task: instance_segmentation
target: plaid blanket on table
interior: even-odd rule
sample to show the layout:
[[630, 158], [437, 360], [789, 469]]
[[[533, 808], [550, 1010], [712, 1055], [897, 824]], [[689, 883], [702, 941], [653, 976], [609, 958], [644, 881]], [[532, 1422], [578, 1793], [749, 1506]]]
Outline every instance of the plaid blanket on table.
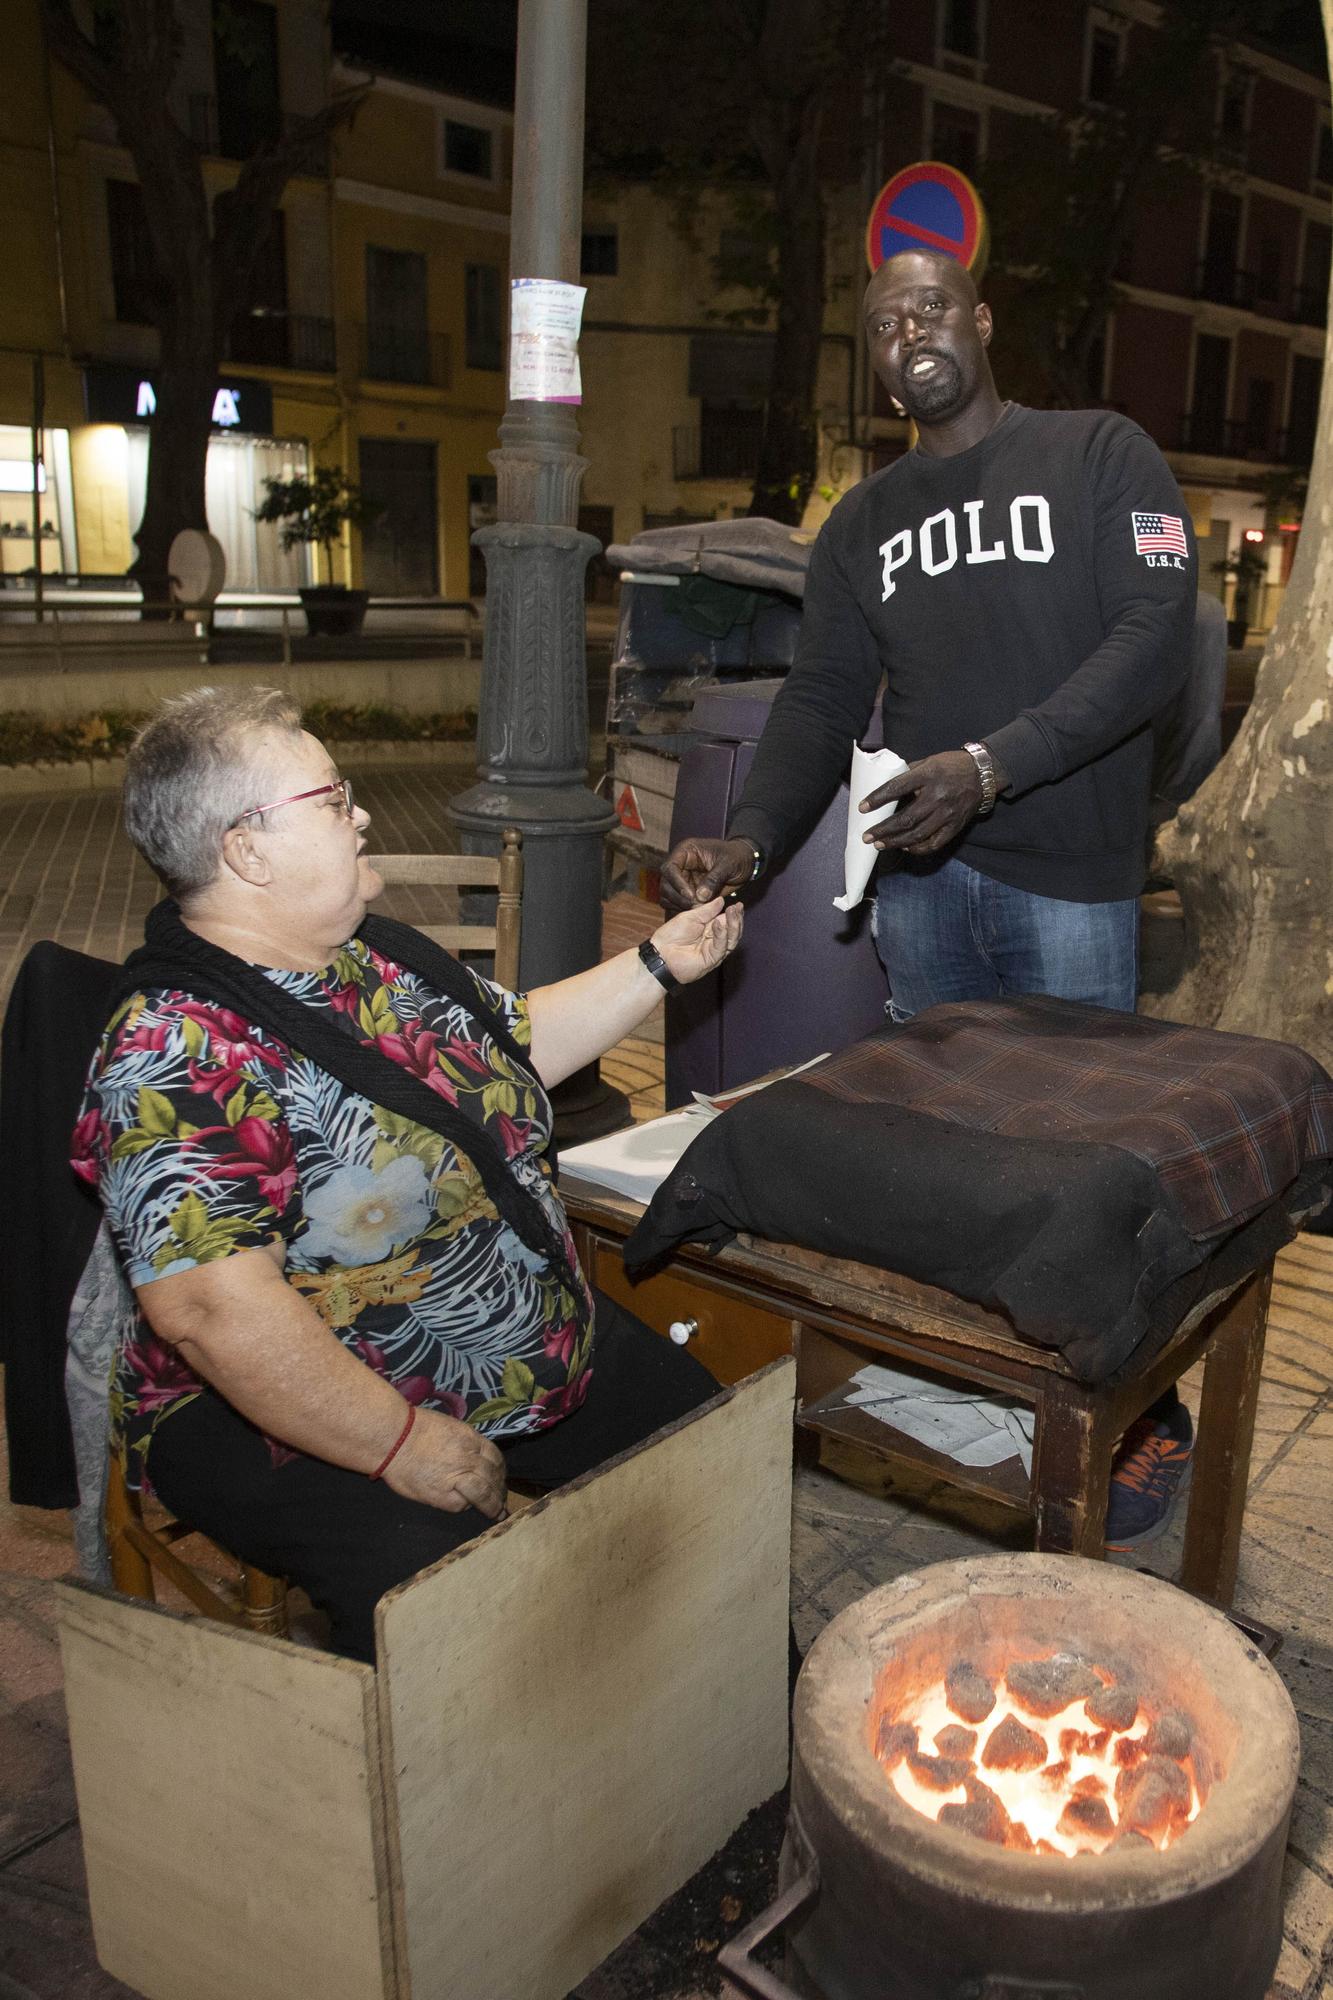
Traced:
[[1062, 1352], [1077, 1376], [1098, 1382], [1147, 1360], [1204, 1293], [1257, 1267], [1328, 1201], [1333, 1143], [1333, 1083], [1316, 1062], [1292, 1046], [1037, 997], [939, 1006], [847, 1048], [813, 1070], [740, 1099], [696, 1138], [658, 1191], [625, 1250], [632, 1270], [658, 1261], [683, 1240], [721, 1246], [740, 1230], [884, 1268], [1006, 1314], [1019, 1333]]

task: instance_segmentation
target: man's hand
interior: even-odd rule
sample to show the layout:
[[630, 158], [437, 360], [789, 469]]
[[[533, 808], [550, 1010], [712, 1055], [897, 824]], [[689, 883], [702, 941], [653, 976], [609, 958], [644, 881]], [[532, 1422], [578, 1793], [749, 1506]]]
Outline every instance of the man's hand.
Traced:
[[471, 1506], [493, 1520], [503, 1511], [506, 1486], [505, 1460], [495, 1444], [463, 1422], [439, 1412], [419, 1408], [410, 1433], [384, 1473], [384, 1483], [401, 1496], [449, 1512], [461, 1512]]
[[730, 887], [738, 887], [750, 880], [754, 870], [755, 852], [749, 840], [688, 837], [675, 846], [661, 873], [661, 894], [664, 907], [674, 911], [688, 910], [699, 904], [709, 903]]
[[[976, 762], [967, 750], [947, 751], [918, 761], [860, 801], [861, 813], [877, 812], [893, 801], [911, 800], [884, 822], [868, 830], [862, 839], [882, 851], [927, 855], [947, 846], [976, 814], [983, 797], [982, 779]], [[996, 765], [997, 790], [1004, 788], [1005, 776]]]
[[681, 984], [688, 984], [714, 970], [739, 942], [743, 925], [743, 911], [739, 902], [726, 903], [720, 896], [710, 902], [678, 913], [652, 935], [651, 941], [671, 973]]

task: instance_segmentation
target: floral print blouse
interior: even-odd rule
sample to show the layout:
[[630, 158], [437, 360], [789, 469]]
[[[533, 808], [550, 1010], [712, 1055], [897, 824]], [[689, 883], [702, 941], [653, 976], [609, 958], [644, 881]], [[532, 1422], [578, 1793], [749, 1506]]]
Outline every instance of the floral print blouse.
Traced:
[[[414, 1403], [439, 1409], [500, 1440], [551, 1425], [583, 1402], [592, 1372], [592, 1308], [586, 1284], [577, 1296], [501, 1220], [470, 1161], [441, 1136], [354, 1094], [307, 1058], [229, 1011], [174, 991], [134, 995], [113, 1017], [92, 1064], [73, 1144], [74, 1170], [97, 1189], [129, 1280], [136, 1287], [240, 1251], [281, 1241], [286, 1275], [340, 1341]], [[286, 991], [331, 1013], [341, 1029], [401, 1064], [488, 1131], [564, 1236], [572, 1272], [579, 1269], [546, 1157], [553, 1116], [547, 1095], [518, 1072], [486, 1031], [484, 1020], [353, 938], [323, 973], [265, 970]], [[140, 1484], [154, 1429], [203, 1386], [182, 1359], [140, 1319], [117, 1357], [111, 1388], [112, 1433], [132, 1484]], [[471, 975], [520, 1045], [531, 1042], [526, 1002]]]

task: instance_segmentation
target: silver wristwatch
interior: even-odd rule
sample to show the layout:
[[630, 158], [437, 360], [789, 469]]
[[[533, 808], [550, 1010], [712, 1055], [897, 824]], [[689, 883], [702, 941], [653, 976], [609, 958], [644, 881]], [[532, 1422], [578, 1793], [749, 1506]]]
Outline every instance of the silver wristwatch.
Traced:
[[996, 774], [990, 753], [985, 743], [976, 741], [964, 742], [962, 747], [973, 759], [977, 767], [982, 786], [982, 798], [977, 810], [977, 816], [985, 816], [991, 812], [996, 802], [997, 792]]

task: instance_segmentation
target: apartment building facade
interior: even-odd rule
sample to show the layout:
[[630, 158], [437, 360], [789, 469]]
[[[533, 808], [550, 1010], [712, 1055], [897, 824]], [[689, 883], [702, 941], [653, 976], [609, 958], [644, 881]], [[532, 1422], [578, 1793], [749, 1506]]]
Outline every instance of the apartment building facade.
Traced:
[[[265, 591], [313, 581], [308, 550], [282, 551], [277, 531], [253, 519], [265, 481], [327, 462], [344, 468], [381, 507], [375, 522], [341, 549], [341, 578], [384, 594], [467, 595], [470, 579], [469, 538], [503, 403], [503, 301], [506, 275], [512, 114], [503, 106], [377, 77], [351, 125], [335, 132], [321, 173], [289, 181], [263, 248], [254, 307], [232, 322], [219, 379], [207, 471], [208, 518], [226, 553], [229, 588]], [[47, 573], [109, 579], [126, 571], [143, 502], [153, 411], [156, 338], [145, 307], [146, 230], [134, 166], [108, 115], [77, 86], [44, 46], [38, 0], [14, 0], [0, 80], [0, 193], [8, 219], [9, 281], [0, 292], [0, 569], [11, 575], [33, 568], [31, 430], [39, 360], [44, 391], [40, 492], [42, 567]], [[312, 114], [364, 75], [334, 59], [322, 0], [176, 0], [183, 41], [168, 110], [199, 149], [210, 195], [233, 182], [242, 160], [293, 117]]]
[[[1249, 535], [1265, 561], [1268, 587], [1251, 604], [1259, 629], [1271, 623], [1290, 561], [1299, 509], [1271, 497], [1310, 464], [1319, 403], [1333, 233], [1333, 153], [1328, 74], [1245, 44], [1211, 58], [1204, 84], [1213, 142], [1207, 172], [1181, 175], [1171, 196], [1143, 208], [1117, 274], [1117, 294], [1087, 396], [1123, 410], [1153, 435], [1177, 474], [1200, 535], [1202, 584], [1226, 597], [1230, 585], [1216, 569]], [[1022, 149], [1035, 119], [1098, 106], [1139, 38], [1154, 34], [1159, 12], [1150, 0], [1122, 0], [1113, 8], [1071, 0], [933, 0], [890, 13], [884, 62], [867, 86], [874, 132], [863, 182], [831, 191], [825, 340], [818, 392], [822, 460], [807, 522], [815, 525], [844, 487], [904, 448], [904, 433], [872, 381], [859, 345], [859, 299], [865, 276], [861, 232], [874, 190], [903, 165], [936, 157], [974, 174], [994, 155]], [[589, 202], [584, 435], [588, 499], [612, 505], [619, 538], [647, 520], [721, 515], [747, 505], [762, 415], [766, 333], [729, 328], [723, 316], [741, 300], [716, 294], [711, 264], [733, 222], [723, 200], [702, 201], [686, 234], [644, 186]], [[642, 478], [636, 502], [634, 469], [617, 457], [617, 441], [629, 438]]]

